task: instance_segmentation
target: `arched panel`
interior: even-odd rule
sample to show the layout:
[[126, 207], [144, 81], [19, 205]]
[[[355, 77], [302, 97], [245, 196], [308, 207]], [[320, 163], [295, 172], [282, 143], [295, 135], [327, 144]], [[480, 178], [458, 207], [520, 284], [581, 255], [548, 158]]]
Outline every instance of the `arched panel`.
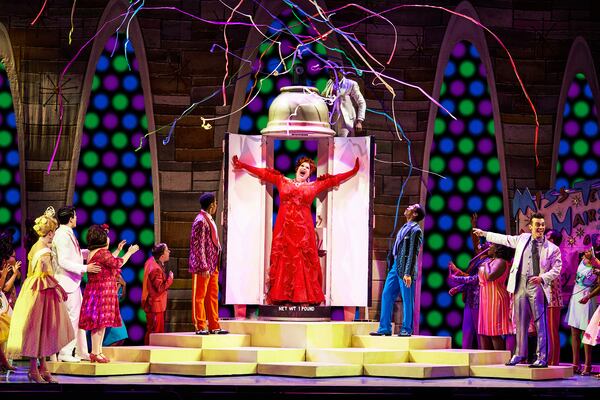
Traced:
[[[500, 120], [490, 59], [484, 35], [475, 25], [461, 18], [453, 17], [449, 23], [439, 57], [434, 92], [441, 104], [458, 119], [454, 120], [446, 112], [432, 105], [426, 141], [424, 167], [439, 175], [429, 174], [426, 189], [421, 192], [427, 209], [427, 216], [424, 222], [425, 236], [422, 264], [423, 275], [421, 303], [423, 309], [421, 334], [452, 335], [455, 345], [461, 345], [462, 339], [461, 323], [464, 305], [461, 296], [450, 297], [446, 280], [450, 260], [464, 270], [474, 254], [470, 233], [472, 213], [478, 213], [478, 226], [482, 229], [505, 233], [508, 216], [506, 185]], [[466, 1], [458, 6], [457, 11], [477, 19], [476, 13]]]
[[128, 244], [139, 243], [141, 251], [133, 255], [122, 271], [122, 276], [128, 285], [127, 297], [121, 304], [121, 315], [127, 327], [130, 342], [137, 344], [142, 343], [145, 329], [145, 314], [140, 305], [143, 276], [143, 266], [159, 231], [156, 219], [158, 208], [158, 186], [154, 135], [144, 139], [146, 132], [154, 129], [147, 65], [139, 27], [135, 21], [130, 26], [130, 40], [127, 44], [124, 31], [115, 36], [115, 30], [120, 18], [115, 19], [128, 5], [122, 1], [114, 1], [108, 5], [100, 26], [114, 18], [113, 26], [109, 23], [95, 40], [86, 76], [77, 143], [81, 144], [74, 153], [72, 174], [73, 202], [77, 209], [80, 241], [85, 246], [87, 229], [93, 224], [109, 224], [112, 251], [120, 240], [127, 240]]
[[578, 37], [574, 42], [569, 55], [561, 89], [555, 134], [553, 160], [556, 167], [552, 171], [551, 181], [556, 189], [572, 187], [575, 182], [594, 179], [600, 177], [600, 135], [598, 111], [598, 100], [600, 96], [595, 68], [589, 48], [583, 38]]
[[15, 60], [8, 34], [4, 26], [0, 23], [0, 226], [14, 231], [13, 242], [18, 260], [26, 264], [26, 257], [24, 244], [24, 225], [26, 217], [26, 190], [24, 168], [24, 141], [22, 127], [22, 112]]

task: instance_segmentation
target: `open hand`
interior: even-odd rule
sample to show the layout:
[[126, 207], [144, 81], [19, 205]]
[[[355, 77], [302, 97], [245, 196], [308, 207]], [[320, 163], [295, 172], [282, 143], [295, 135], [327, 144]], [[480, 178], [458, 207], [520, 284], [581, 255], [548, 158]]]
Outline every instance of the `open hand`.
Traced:
[[120, 241], [117, 247], [117, 248], [119, 252], [120, 253], [123, 249], [125, 245], [128, 242], [125, 240], [121, 240], [123, 241]]
[[94, 263], [90, 263], [92, 264], [87, 264], [87, 272], [90, 273], [98, 273], [101, 271], [101, 267], [98, 265]]
[[473, 228], [473, 233], [478, 236], [480, 237], [484, 237], [486, 234], [486, 232], [478, 228]]
[[412, 279], [410, 275], [404, 275], [403, 280], [404, 283], [407, 288], [409, 288], [411, 287]]
[[450, 289], [448, 293], [452, 296], [456, 295], [459, 292], [458, 287], [454, 287]]
[[139, 251], [139, 245], [135, 244], [136, 245], [132, 245], [128, 248], [127, 253], [132, 254], [137, 253], [135, 252]]

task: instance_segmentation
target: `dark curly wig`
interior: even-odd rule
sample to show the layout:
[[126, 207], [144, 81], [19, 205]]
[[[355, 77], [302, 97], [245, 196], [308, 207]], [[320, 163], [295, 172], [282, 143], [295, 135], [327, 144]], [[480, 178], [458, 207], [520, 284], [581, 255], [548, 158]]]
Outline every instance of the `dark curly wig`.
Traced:
[[13, 233], [9, 231], [0, 231], [0, 263], [8, 260], [12, 255], [14, 251], [13, 242]]

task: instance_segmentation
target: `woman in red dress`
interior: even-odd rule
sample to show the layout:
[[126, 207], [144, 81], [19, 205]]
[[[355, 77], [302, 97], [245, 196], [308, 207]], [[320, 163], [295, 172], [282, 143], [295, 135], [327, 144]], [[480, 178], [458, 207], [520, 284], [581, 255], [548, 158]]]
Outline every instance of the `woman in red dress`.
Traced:
[[[108, 237], [108, 226], [93, 225], [87, 232], [87, 241], [89, 253], [88, 263], [94, 263], [102, 267], [98, 274], [89, 274], [87, 284], [84, 291], [78, 328], [91, 331], [92, 348], [90, 352], [90, 362], [106, 363], [111, 361], [102, 354], [102, 344], [106, 327], [120, 327], [122, 323], [119, 308], [117, 278], [122, 267], [132, 255], [139, 250], [139, 245], [131, 245], [125, 255], [121, 258], [114, 256], [108, 249], [110, 241]], [[120, 243], [121, 248], [124, 243]]]
[[316, 237], [310, 207], [313, 200], [319, 193], [336, 186], [356, 174], [359, 169], [359, 162], [357, 158], [353, 169], [342, 174], [320, 176], [316, 181], [310, 182], [309, 178], [316, 169], [314, 161], [306, 157], [299, 159], [296, 165], [296, 179], [290, 179], [274, 169], [253, 167], [238, 160], [238, 156], [233, 156], [233, 165], [235, 169], [244, 169], [261, 179], [276, 186], [280, 194], [280, 206], [273, 233], [268, 284], [267, 304], [295, 303], [320, 304], [324, 299], [322, 287], [322, 273], [317, 250]]

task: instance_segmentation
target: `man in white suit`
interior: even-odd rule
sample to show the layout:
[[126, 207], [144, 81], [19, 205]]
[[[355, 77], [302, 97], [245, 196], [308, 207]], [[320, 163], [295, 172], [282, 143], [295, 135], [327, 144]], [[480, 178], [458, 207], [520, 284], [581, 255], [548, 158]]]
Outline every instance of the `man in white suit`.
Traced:
[[562, 268], [561, 253], [557, 246], [545, 239], [545, 226], [544, 215], [535, 212], [530, 218], [529, 227], [531, 233], [525, 233], [515, 236], [510, 236], [488, 232], [475, 228], [473, 232], [479, 236], [485, 236], [486, 240], [516, 249], [515, 255], [508, 279], [507, 291], [514, 294], [514, 321], [516, 328], [516, 346], [515, 353], [511, 359], [506, 365], [512, 366], [527, 360], [527, 338], [530, 321], [533, 316], [537, 334], [537, 360], [529, 367], [534, 368], [547, 368], [548, 346], [548, 335], [546, 317], [547, 301], [550, 297], [550, 287], [553, 280], [559, 277]]
[[87, 259], [88, 251], [80, 249], [77, 239], [74, 235], [73, 230], [77, 223], [75, 208], [71, 206], [66, 206], [58, 210], [57, 215], [60, 227], [56, 230], [52, 245], [58, 261], [58, 267], [55, 273], [55, 278], [68, 294], [66, 304], [75, 334], [75, 339], [60, 350], [58, 357], [59, 361], [78, 362], [82, 359], [89, 360], [89, 356], [85, 332], [79, 328], [79, 318], [82, 302], [82, 296], [80, 285], [82, 277], [85, 272], [96, 273], [100, 271], [100, 266], [93, 264], [84, 265], [84, 259]]
[[[324, 96], [333, 99], [331, 114], [332, 116], [331, 120], [335, 125], [335, 130], [338, 136], [354, 136], [354, 133], [362, 131], [362, 123], [365, 119], [366, 107], [365, 99], [361, 93], [357, 82], [343, 76], [343, 73], [339, 70], [329, 69], [330, 77], [322, 94]], [[356, 103], [356, 110], [353, 102]]]

